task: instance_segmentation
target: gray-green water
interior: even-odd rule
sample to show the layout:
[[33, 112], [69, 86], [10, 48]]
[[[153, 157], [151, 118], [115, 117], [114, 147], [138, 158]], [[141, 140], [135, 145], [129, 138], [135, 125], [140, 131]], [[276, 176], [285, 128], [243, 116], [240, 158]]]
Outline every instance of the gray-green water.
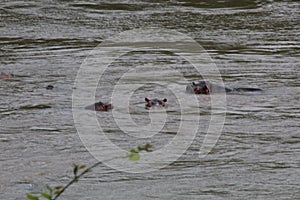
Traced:
[[[160, 170], [148, 173], [134, 174], [120, 172], [103, 165], [95, 169], [67, 191], [61, 199], [270, 199], [300, 199], [300, 133], [299, 129], [300, 95], [299, 1], [214, 1], [137, 1], [68, 1], [1, 1], [0, 6], [0, 71], [17, 75], [15, 79], [0, 79], [0, 168], [0, 199], [25, 199], [26, 193], [35, 193], [43, 190], [45, 184], [56, 185], [65, 184], [72, 176], [72, 163], [91, 164], [96, 162], [83, 145], [75, 129], [72, 112], [72, 100], [73, 86], [78, 69], [91, 50], [105, 39], [121, 32], [135, 28], [152, 27], [175, 29], [193, 38], [206, 49], [219, 69], [225, 84], [231, 87], [258, 87], [264, 89], [264, 93], [257, 95], [227, 95], [227, 106], [226, 119], [221, 137], [211, 153], [202, 160], [197, 157], [203, 132], [199, 134], [189, 149], [179, 160]], [[187, 64], [182, 59], [164, 52], [146, 53], [137, 52], [123, 57], [116, 65], [120, 67], [141, 65], [147, 63], [177, 67]], [[176, 100], [172, 100], [172, 94], [164, 93], [164, 88], [157, 87], [154, 93], [151, 87], [138, 90], [133, 97], [130, 107], [135, 109], [133, 119], [142, 124], [149, 123], [149, 117], [142, 107], [144, 97], [162, 94], [169, 95], [171, 114], [177, 113]], [[123, 148], [128, 150], [142, 142], [131, 141], [111, 124], [105, 124], [111, 133], [110, 138]], [[171, 116], [169, 124], [173, 125], [168, 133], [168, 128], [152, 141], [154, 148], [159, 148], [174, 136], [172, 128], [178, 126], [177, 119]], [[202, 128], [205, 130], [210, 111], [209, 96], [199, 96], [200, 109], [204, 122]], [[98, 90], [97, 96], [109, 101], [109, 90]], [[193, 82], [201, 77], [192, 73], [187, 75]], [[110, 114], [99, 113], [99, 120], [109, 118]], [[56, 88], [50, 92], [44, 88], [52, 83]], [[178, 83], [178, 87], [184, 89], [186, 85]], [[109, 73], [107, 79], [115, 75]]]

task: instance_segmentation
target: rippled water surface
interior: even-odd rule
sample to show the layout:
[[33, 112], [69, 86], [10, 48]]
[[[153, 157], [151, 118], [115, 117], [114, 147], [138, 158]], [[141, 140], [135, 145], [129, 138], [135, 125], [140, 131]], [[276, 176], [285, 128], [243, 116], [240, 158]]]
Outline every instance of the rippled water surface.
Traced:
[[[62, 199], [275, 199], [300, 199], [300, 114], [300, 94], [299, 1], [207, 1], [179, 0], [167, 1], [71, 1], [57, 0], [53, 1], [0, 1], [0, 72], [13, 73], [16, 77], [12, 79], [0, 79], [0, 168], [0, 199], [25, 199], [27, 193], [37, 193], [44, 190], [46, 183], [53, 186], [66, 184], [72, 175], [72, 163], [91, 165], [97, 161], [87, 150], [80, 139], [74, 124], [72, 109], [72, 95], [75, 89], [74, 84], [78, 70], [91, 51], [104, 40], [119, 33], [136, 28], [152, 27], [176, 30], [196, 40], [209, 54], [218, 68], [226, 86], [231, 87], [256, 87], [264, 89], [263, 93], [245, 94], [226, 94], [226, 118], [222, 133], [216, 145], [205, 158], [199, 158], [198, 154], [211, 117], [211, 96], [198, 96], [198, 107], [187, 101], [185, 105], [181, 105], [175, 95], [185, 91], [185, 82], [173, 75], [170, 69], [180, 69], [189, 82], [196, 81], [202, 78], [196, 71], [182, 69], [192, 69], [191, 64], [175, 54], [164, 51], [138, 51], [123, 55], [111, 64], [110, 71], [106, 71], [103, 83], [99, 83], [95, 99], [110, 100], [112, 86], [126, 70], [141, 66], [145, 73], [149, 72], [153, 79], [153, 66], [159, 67], [165, 83], [177, 85], [173, 91], [166, 89], [166, 85], [159, 85], [150, 83], [139, 88], [133, 93], [128, 105], [132, 120], [141, 127], [150, 123], [149, 111], [144, 109], [144, 97], [168, 98], [168, 106], [166, 110], [151, 111], [153, 115], [167, 114], [166, 126], [152, 138], [136, 138], [128, 135], [120, 130], [112, 117], [112, 113], [96, 113], [99, 123], [107, 133], [109, 139], [125, 150], [150, 142], [155, 150], [162, 148], [175, 137], [181, 120], [180, 106], [187, 106], [187, 116], [199, 117], [195, 110], [200, 109], [200, 118], [199, 130], [190, 147], [178, 160], [156, 171], [144, 173], [127, 173], [110, 168], [104, 164], [99, 166], [63, 194]], [[148, 81], [138, 76], [128, 80], [128, 84]], [[44, 89], [50, 84], [55, 86], [53, 90]]]

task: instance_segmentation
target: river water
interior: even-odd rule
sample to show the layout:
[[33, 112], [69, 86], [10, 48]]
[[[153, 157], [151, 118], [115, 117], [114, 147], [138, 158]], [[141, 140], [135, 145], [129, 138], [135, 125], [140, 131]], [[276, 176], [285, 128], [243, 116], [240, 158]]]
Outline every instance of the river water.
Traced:
[[[200, 110], [200, 128], [191, 145], [178, 160], [154, 171], [141, 173], [130, 173], [109, 167], [104, 163], [96, 168], [63, 194], [62, 199], [278, 199], [300, 199], [300, 92], [299, 1], [239, 1], [233, 0], [212, 2], [207, 0], [203, 1], [183, 0], [159, 1], [73, 1], [57, 0], [55, 1], [0, 1], [0, 72], [16, 74], [14, 79], [0, 79], [0, 168], [0, 199], [25, 199], [27, 193], [35, 194], [45, 190], [46, 183], [53, 186], [66, 184], [72, 177], [72, 163], [91, 165], [98, 161], [88, 151], [77, 132], [73, 118], [72, 97], [80, 88], [75, 87], [77, 72], [93, 49], [103, 41], [120, 33], [137, 28], [153, 27], [170, 30], [175, 30], [196, 40], [208, 53], [219, 70], [225, 85], [229, 87], [257, 87], [263, 89], [263, 93], [245, 94], [227, 94], [224, 127], [217, 143], [206, 157], [200, 159], [198, 155], [211, 115], [211, 96], [198, 96], [199, 106], [187, 103], [190, 110], [186, 115], [195, 118], [199, 117], [199, 112], [191, 112], [196, 109]], [[173, 91], [167, 90], [165, 85], [150, 84], [136, 90], [132, 95], [129, 104], [132, 119], [142, 127], [150, 122], [149, 113], [143, 107], [145, 97], [168, 98], [169, 107], [164, 112], [159, 110], [153, 111], [154, 116], [167, 115], [167, 125], [151, 139], [130, 137], [119, 129], [112, 119], [112, 113], [97, 113], [97, 119], [111, 140], [123, 149], [128, 150], [149, 142], [153, 145], [154, 152], [160, 149], [175, 137], [182, 115], [176, 94], [184, 92], [186, 83], [175, 79], [173, 74], [167, 70], [156, 70], [164, 76], [164, 83], [178, 85]], [[179, 68], [185, 66], [191, 70], [191, 65], [181, 57], [164, 51], [142, 51], [125, 54], [112, 64], [114, 70], [106, 72], [102, 87], [100, 82], [96, 97], [110, 102], [111, 87], [104, 83], [113, 83], [126, 69], [141, 66], [145, 73], [154, 66]], [[201, 75], [192, 70], [183, 73], [189, 82], [201, 80]], [[142, 76], [133, 77], [132, 82], [141, 81], [148, 83]], [[55, 85], [53, 90], [44, 89], [49, 84]], [[181, 147], [173, 146], [174, 151]], [[191, 99], [196, 97], [186, 96]]]

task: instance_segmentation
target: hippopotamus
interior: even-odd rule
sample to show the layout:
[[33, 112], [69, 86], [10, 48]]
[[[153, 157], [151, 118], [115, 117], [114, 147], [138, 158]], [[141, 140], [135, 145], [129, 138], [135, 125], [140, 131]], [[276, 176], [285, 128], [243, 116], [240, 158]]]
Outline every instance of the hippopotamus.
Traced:
[[14, 77], [14, 75], [12, 74], [7, 74], [3, 72], [0, 73], [0, 78], [5, 79], [15, 78]]
[[146, 105], [146, 109], [148, 109], [152, 107], [165, 107], [166, 105], [167, 100], [166, 98], [162, 100], [156, 99], [158, 98], [153, 99], [149, 100], [151, 99], [145, 98], [146, 103], [145, 107]]
[[45, 88], [48, 90], [51, 90], [55, 87], [53, 85], [49, 85]]
[[257, 92], [262, 91], [262, 89], [256, 88], [234, 88], [222, 87], [218, 85], [210, 83], [211, 82], [201, 81], [197, 82], [199, 83], [192, 82], [192, 84], [191, 84], [186, 87], [186, 91], [187, 93], [198, 94], [205, 94], [218, 93], [227, 92], [225, 93], [232, 92]]
[[113, 108], [112, 104], [108, 103], [109, 102], [104, 103], [100, 101], [98, 102], [97, 102], [92, 105], [86, 107], [86, 109], [89, 109], [97, 111], [108, 111], [112, 109]]

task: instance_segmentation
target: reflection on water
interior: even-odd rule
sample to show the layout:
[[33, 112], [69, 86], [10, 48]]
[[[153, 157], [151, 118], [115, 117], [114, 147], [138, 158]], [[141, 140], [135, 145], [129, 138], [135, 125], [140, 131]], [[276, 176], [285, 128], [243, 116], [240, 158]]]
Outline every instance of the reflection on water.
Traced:
[[[65, 1], [59, 0], [50, 4], [32, 1], [1, 1], [0, 6], [0, 72], [16, 74], [14, 79], [0, 79], [0, 149], [0, 164], [2, 171], [0, 175], [0, 199], [24, 199], [26, 193], [42, 191], [44, 184], [59, 185], [64, 184], [70, 179], [72, 163], [91, 164], [97, 161], [86, 151], [75, 129], [72, 113], [72, 92], [77, 89], [73, 87], [77, 71], [92, 49], [105, 39], [122, 31], [144, 27], [157, 27], [174, 29], [190, 36], [199, 42], [208, 52], [220, 70], [225, 85], [229, 87], [258, 87], [265, 91], [261, 94], [227, 94], [226, 119], [222, 135], [212, 152], [204, 159], [198, 159], [198, 152], [210, 119], [210, 96], [198, 96], [201, 122], [201, 130], [190, 147], [179, 160], [158, 171], [144, 174], [130, 174], [117, 171], [103, 165], [97, 168], [69, 190], [64, 197], [68, 199], [155, 199], [214, 199], [218, 198], [233, 199], [299, 199], [299, 147], [300, 143], [299, 130], [299, 79], [299, 3], [295, 1], [194, 1], [190, 0], [162, 1], [104, 1], [100, 2], [86, 1]], [[156, 98], [168, 98], [167, 118], [168, 122], [161, 133], [144, 140], [130, 137], [117, 128], [110, 113], [97, 113], [98, 121], [106, 131], [110, 140], [127, 150], [150, 141], [158, 150], [175, 137], [180, 118], [179, 104], [175, 94], [165, 90], [162, 86], [150, 84], [140, 88], [132, 95], [129, 106], [132, 118], [138, 125], [147, 125], [150, 120], [149, 112], [143, 109], [145, 97]], [[118, 77], [130, 66], [158, 65], [180, 69], [190, 81], [198, 81], [201, 77], [193, 71], [184, 71], [190, 64], [176, 55], [166, 52], [140, 52], [128, 53], [113, 63], [115, 71], [108, 71], [104, 79], [106, 83], [97, 89], [96, 98], [108, 102], [113, 78]], [[185, 90], [185, 84], [179, 80], [170, 79], [169, 71], [164, 71], [165, 79], [171, 84], [176, 83], [178, 93]], [[190, 116], [197, 115], [192, 110], [194, 105], [186, 102], [191, 109]], [[46, 90], [46, 85], [55, 85], [55, 90]]]

